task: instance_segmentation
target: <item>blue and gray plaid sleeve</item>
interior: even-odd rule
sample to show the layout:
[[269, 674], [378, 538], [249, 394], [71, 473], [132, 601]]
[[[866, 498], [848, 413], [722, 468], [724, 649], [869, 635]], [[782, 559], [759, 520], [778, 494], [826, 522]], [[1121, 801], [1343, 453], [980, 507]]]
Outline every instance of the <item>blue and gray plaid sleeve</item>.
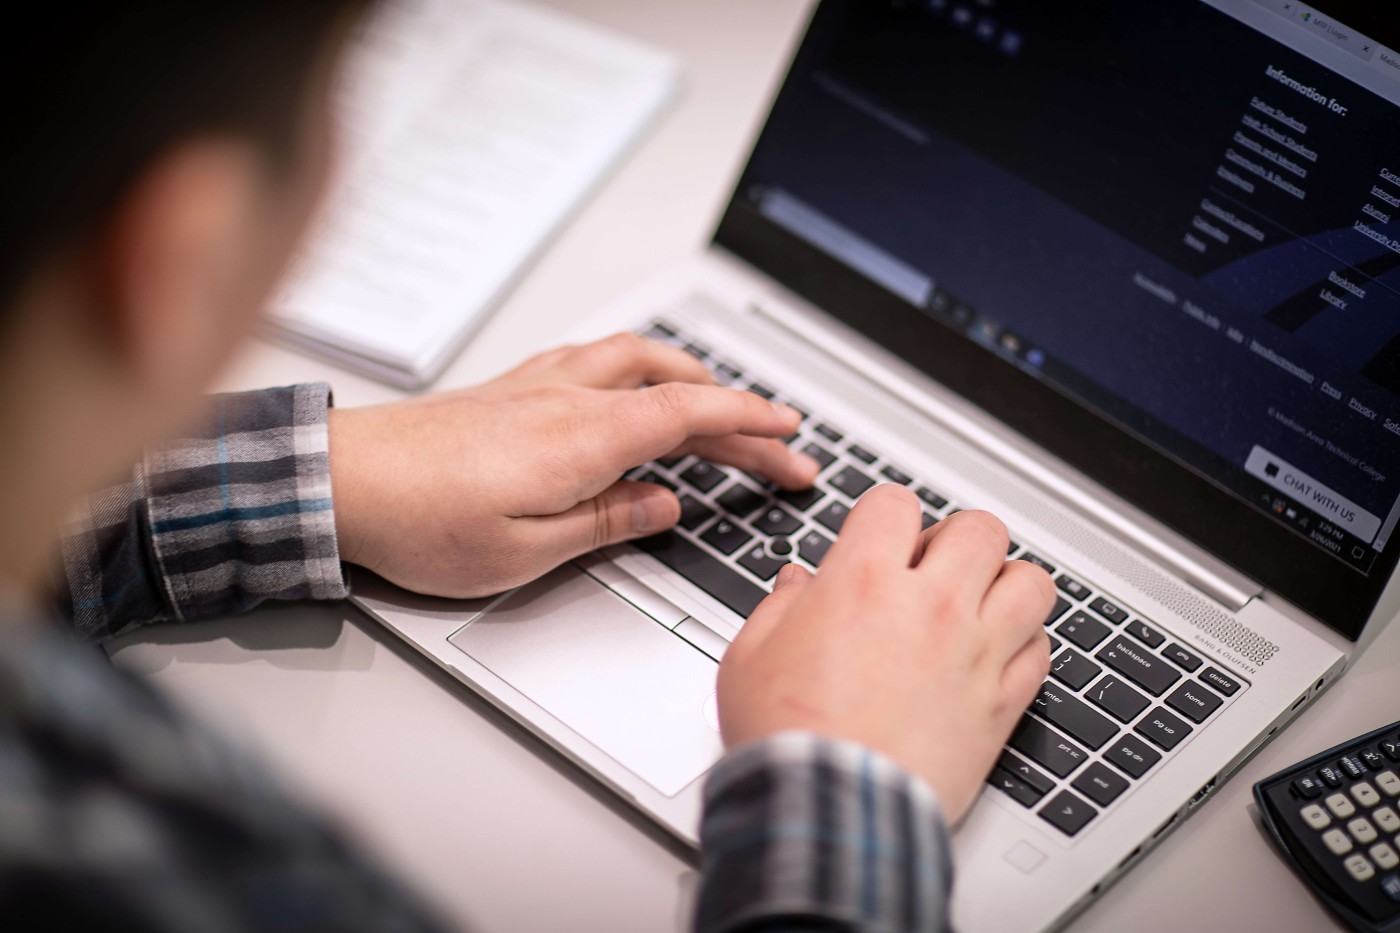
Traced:
[[793, 731], [735, 750], [715, 768], [707, 780], [705, 813], [701, 833], [704, 874], [695, 927], [701, 933], [734, 933], [738, 931], [945, 931], [948, 927], [947, 905], [952, 876], [947, 834], [932, 789], [891, 761], [859, 745]]
[[337, 548], [330, 485], [327, 430], [328, 387], [315, 384], [215, 396], [203, 422], [183, 436], [149, 452], [128, 482], [91, 496], [65, 530], [61, 548], [66, 587], [60, 587], [60, 603], [84, 638], [103, 638], [133, 626], [156, 621], [192, 621], [242, 612], [267, 599], [334, 599], [348, 594]]

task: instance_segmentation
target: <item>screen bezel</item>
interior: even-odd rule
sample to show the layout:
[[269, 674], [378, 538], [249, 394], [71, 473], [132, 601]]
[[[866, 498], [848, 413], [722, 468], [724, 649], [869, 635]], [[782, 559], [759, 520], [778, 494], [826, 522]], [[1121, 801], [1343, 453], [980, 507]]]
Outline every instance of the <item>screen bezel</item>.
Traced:
[[[1323, 551], [1287, 527], [1198, 474], [1139, 437], [871, 281], [763, 216], [744, 196], [751, 163], [742, 172], [712, 242], [973, 403], [1036, 444], [1350, 640], [1358, 639], [1395, 568], [1400, 542], [1382, 552], [1368, 576]], [[814, 11], [805, 36], [776, 100], [781, 100], [801, 66], [822, 10]]]

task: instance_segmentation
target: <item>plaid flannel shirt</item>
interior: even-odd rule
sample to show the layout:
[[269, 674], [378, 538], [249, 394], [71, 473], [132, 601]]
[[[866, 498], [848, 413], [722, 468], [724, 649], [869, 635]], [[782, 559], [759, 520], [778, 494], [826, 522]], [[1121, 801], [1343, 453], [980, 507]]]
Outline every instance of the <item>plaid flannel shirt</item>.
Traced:
[[[414, 930], [442, 927], [317, 817], [290, 800], [243, 753], [57, 627], [18, 623], [8, 629], [21, 634], [0, 644], [0, 917], [44, 919], [48, 928]], [[148, 621], [188, 622], [245, 610], [266, 599], [343, 597], [347, 592], [335, 540], [326, 440], [327, 388], [300, 386], [216, 398], [213, 417], [200, 429], [146, 457], [130, 483], [94, 496], [64, 536], [65, 608], [81, 637], [100, 638]], [[857, 745], [790, 732], [733, 752], [707, 778], [701, 838], [705, 874], [695, 924], [701, 931], [944, 930], [951, 869], [946, 832], [930, 789], [895, 764]]]

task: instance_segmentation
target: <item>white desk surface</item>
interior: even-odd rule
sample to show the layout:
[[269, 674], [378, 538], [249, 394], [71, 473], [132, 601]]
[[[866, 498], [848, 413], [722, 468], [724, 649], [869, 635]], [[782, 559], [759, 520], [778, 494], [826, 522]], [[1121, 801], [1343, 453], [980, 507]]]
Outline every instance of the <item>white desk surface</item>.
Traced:
[[[460, 924], [480, 931], [653, 931], [686, 929], [698, 877], [692, 857], [457, 684], [434, 671], [350, 605], [293, 604], [261, 609], [244, 618], [141, 633], [120, 642], [115, 656], [254, 744], [305, 796], [328, 810], [395, 872]], [[437, 385], [444, 388], [477, 382], [541, 346], [539, 334], [554, 334], [655, 268], [707, 241], [807, 18], [808, 0], [547, 0], [552, 5], [679, 54], [686, 64], [685, 90], [661, 122], [567, 228]], [[1269, 848], [1249, 807], [1251, 782], [1317, 751], [1396, 718], [1400, 628], [1390, 626], [1343, 680], [1074, 925], [1075, 930], [1315, 930], [1336, 928]], [[219, 383], [227, 389], [319, 380], [330, 382], [342, 407], [396, 398], [390, 388], [280, 348], [257, 342]]]

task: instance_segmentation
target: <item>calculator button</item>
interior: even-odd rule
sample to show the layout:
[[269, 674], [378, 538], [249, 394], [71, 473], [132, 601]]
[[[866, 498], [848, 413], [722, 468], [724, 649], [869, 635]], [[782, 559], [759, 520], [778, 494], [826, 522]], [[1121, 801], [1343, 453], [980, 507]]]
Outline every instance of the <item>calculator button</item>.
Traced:
[[1351, 788], [1351, 794], [1358, 804], [1369, 809], [1375, 806], [1380, 802], [1380, 798], [1373, 786], [1366, 782], [1360, 782]]
[[1369, 855], [1379, 868], [1383, 870], [1388, 870], [1400, 863], [1400, 857], [1389, 843], [1382, 842], [1372, 847], [1369, 851]]
[[1371, 769], [1376, 770], [1385, 767], [1386, 763], [1384, 758], [1377, 751], [1370, 749], [1364, 749], [1359, 752], [1359, 756], [1364, 763]]
[[1382, 891], [1393, 901], [1400, 901], [1400, 876], [1392, 874], [1382, 879], [1381, 884]]
[[1368, 769], [1359, 759], [1354, 756], [1343, 756], [1338, 763], [1339, 768], [1349, 777], [1354, 780], [1358, 779], [1367, 773]]
[[1370, 815], [1381, 831], [1392, 834], [1400, 832], [1400, 818], [1391, 807], [1380, 807]]
[[1387, 770], [1377, 775], [1375, 779], [1375, 783], [1383, 793], [1390, 797], [1400, 796], [1400, 776], [1397, 776], [1395, 772]]
[[1355, 808], [1347, 797], [1339, 793], [1335, 793], [1324, 800], [1327, 806], [1334, 816], [1340, 819], [1347, 819], [1355, 814]]
[[1320, 795], [1324, 789], [1320, 780], [1310, 775], [1306, 775], [1297, 779], [1293, 783], [1293, 788], [1300, 798], [1307, 799], [1313, 799]]
[[1392, 760], [1400, 760], [1400, 741], [1392, 740], [1387, 740], [1380, 743], [1380, 747], [1385, 756]]
[[1351, 851], [1353, 847], [1351, 840], [1342, 830], [1334, 828], [1328, 830], [1322, 834], [1321, 839], [1330, 852], [1338, 856], [1343, 855]]
[[1365, 817], [1359, 817], [1347, 823], [1347, 829], [1358, 843], [1365, 845], [1372, 843], [1377, 839], [1378, 835], [1374, 826]]
[[1316, 804], [1311, 804], [1300, 809], [1300, 816], [1309, 827], [1319, 831], [1328, 827], [1331, 823], [1331, 819], [1323, 809]]
[[1340, 771], [1334, 767], [1329, 765], [1319, 768], [1318, 772], [1322, 779], [1326, 785], [1333, 788], [1340, 787], [1344, 780]]
[[1358, 853], [1350, 856], [1344, 861], [1344, 865], [1351, 876], [1358, 882], [1364, 882], [1372, 878], [1375, 873], [1374, 867], [1364, 855]]

